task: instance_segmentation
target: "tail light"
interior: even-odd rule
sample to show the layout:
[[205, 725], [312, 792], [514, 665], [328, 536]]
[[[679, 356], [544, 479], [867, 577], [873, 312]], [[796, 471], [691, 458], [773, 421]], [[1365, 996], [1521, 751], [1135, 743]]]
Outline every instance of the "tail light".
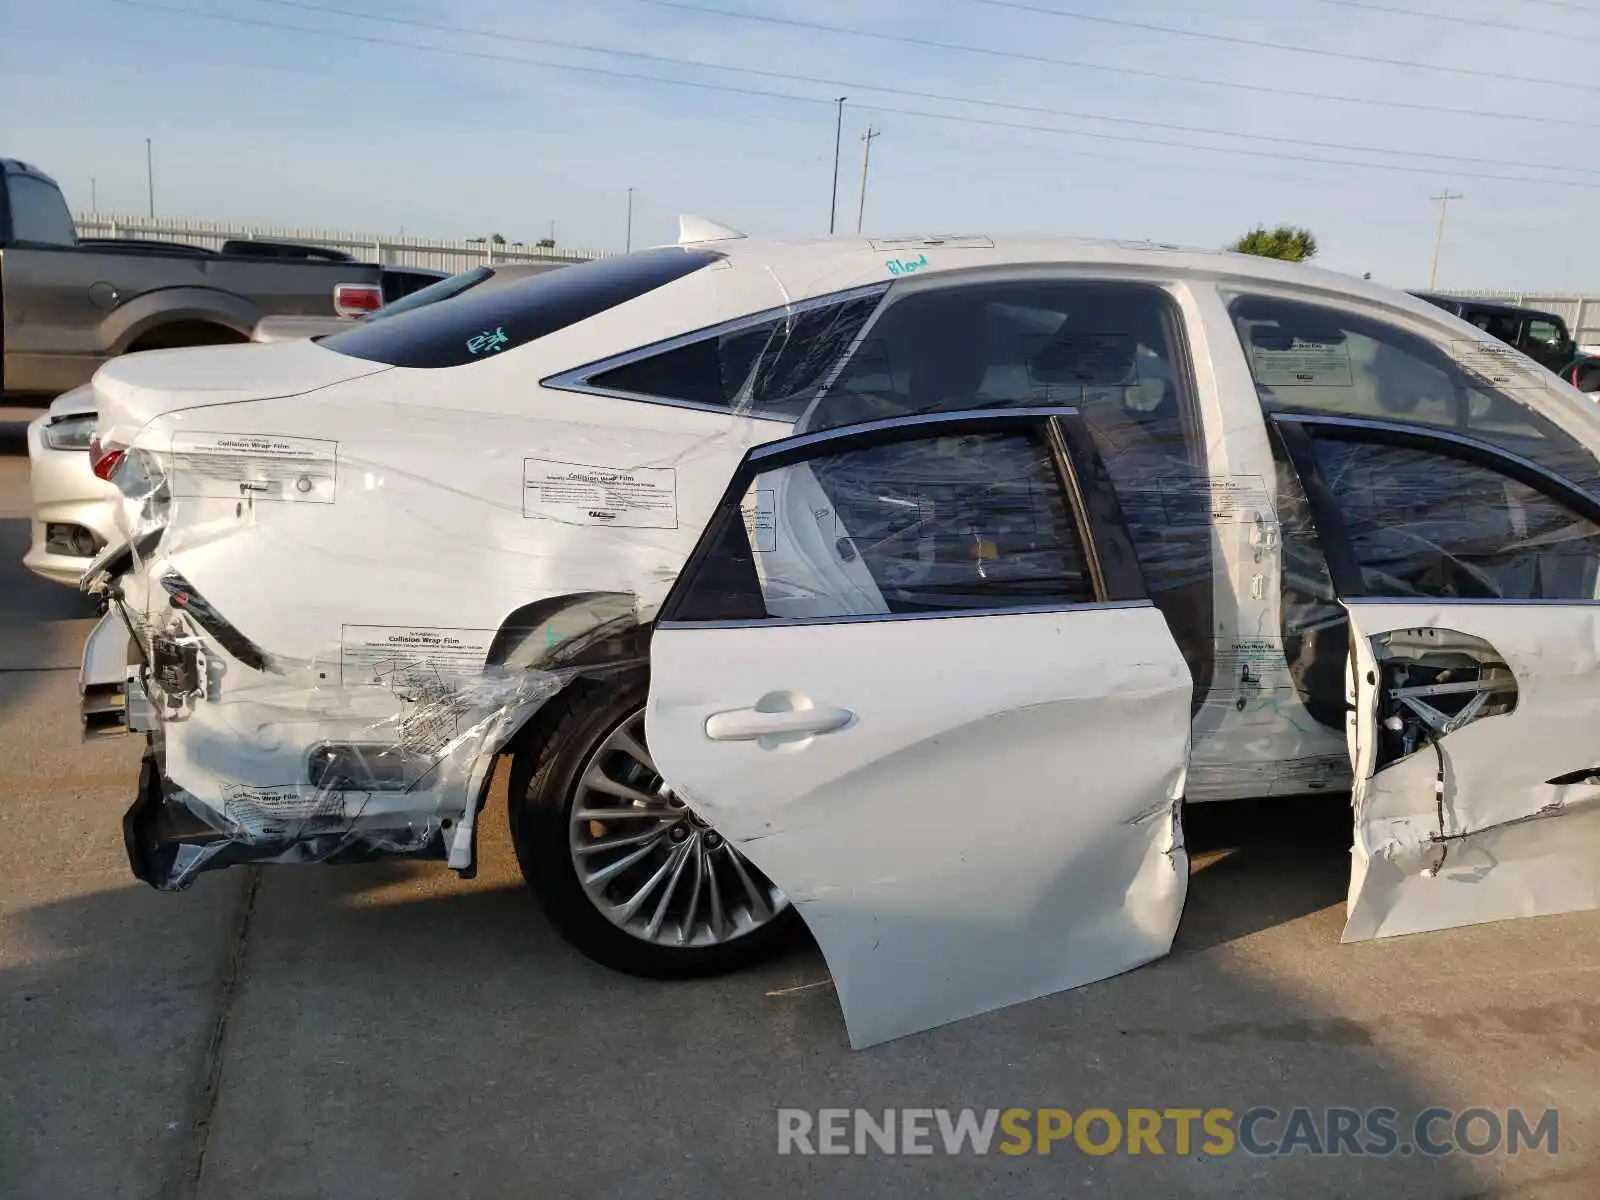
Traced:
[[360, 317], [375, 311], [383, 305], [384, 301], [381, 286], [376, 284], [338, 284], [334, 289], [334, 306], [337, 315], [341, 317]]
[[126, 456], [126, 448], [113, 444], [102, 443], [97, 435], [91, 437], [88, 450], [93, 474], [102, 480], [111, 481], [115, 471]]

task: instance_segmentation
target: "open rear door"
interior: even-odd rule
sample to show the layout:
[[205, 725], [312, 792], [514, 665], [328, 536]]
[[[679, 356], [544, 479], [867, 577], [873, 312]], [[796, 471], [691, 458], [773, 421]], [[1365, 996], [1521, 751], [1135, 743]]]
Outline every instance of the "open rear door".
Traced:
[[647, 738], [667, 783], [785, 892], [817, 939], [834, 977], [853, 1047], [863, 1046], [1113, 975], [1168, 952], [1186, 893], [1188, 869], [1178, 816], [1190, 721], [1191, 675], [1160, 613], [1148, 603], [1104, 476], [1068, 410], [1012, 410], [908, 418], [787, 439], [751, 451], [662, 611], [653, 638]]
[[1347, 600], [1352, 644], [1355, 841], [1344, 942], [1600, 907], [1600, 605], [1499, 602], [1473, 604]]

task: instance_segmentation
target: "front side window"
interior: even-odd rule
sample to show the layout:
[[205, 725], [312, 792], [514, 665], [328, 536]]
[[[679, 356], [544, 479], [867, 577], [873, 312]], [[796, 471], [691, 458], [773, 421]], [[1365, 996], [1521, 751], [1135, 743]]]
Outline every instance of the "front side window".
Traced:
[[845, 355], [880, 302], [883, 288], [815, 303], [675, 341], [671, 347], [583, 375], [580, 386], [632, 397], [669, 401], [794, 421], [803, 413], [833, 369]]
[[1545, 385], [1516, 351], [1472, 341], [1447, 347], [1374, 318], [1307, 303], [1250, 295], [1236, 297], [1229, 307], [1265, 410], [1384, 420], [1460, 432], [1527, 458], [1600, 497], [1600, 461], [1573, 437], [1517, 399], [1519, 390]]
[[[477, 289], [469, 279], [466, 293], [432, 303], [426, 288], [400, 301], [409, 310], [359, 322], [354, 328], [320, 339], [320, 346], [349, 356], [401, 367], [434, 368], [457, 366], [489, 358], [568, 327], [660, 288], [720, 260], [715, 252], [668, 247], [556, 269], [501, 287]], [[445, 288], [462, 280], [459, 274], [434, 286]]]
[[1545, 319], [1530, 319], [1526, 326], [1522, 348], [1543, 365], [1554, 370], [1563, 366], [1574, 357], [1575, 348], [1564, 326], [1556, 322]]
[[674, 620], [871, 618], [950, 614], [1093, 602], [1094, 586], [1068, 497], [1045, 437], [1031, 433], [975, 433], [897, 441], [831, 452], [756, 474], [743, 494], [738, 520], [728, 513], [709, 550], [686, 574], [684, 599], [670, 616]]
[[1386, 597], [1519, 600], [1595, 598], [1600, 559], [1600, 527], [1543, 492], [1481, 464], [1408, 446], [1338, 440], [1313, 435], [1310, 442], [1319, 472], [1338, 508], [1348, 545], [1359, 568], [1365, 595]]
[[74, 246], [77, 242], [75, 225], [60, 191], [53, 185], [32, 176], [15, 174], [1, 177], [8, 191], [11, 222], [11, 237], [15, 242], [49, 246]]

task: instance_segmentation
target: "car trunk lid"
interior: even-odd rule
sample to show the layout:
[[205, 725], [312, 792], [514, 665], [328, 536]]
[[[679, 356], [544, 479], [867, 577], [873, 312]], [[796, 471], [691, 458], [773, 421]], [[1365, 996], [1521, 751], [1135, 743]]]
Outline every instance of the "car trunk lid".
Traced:
[[159, 416], [181, 410], [298, 395], [389, 369], [385, 365], [331, 352], [310, 341], [286, 341], [277, 343], [216, 346], [136, 353], [112, 360], [97, 371], [92, 381], [101, 444], [131, 446], [138, 432]]

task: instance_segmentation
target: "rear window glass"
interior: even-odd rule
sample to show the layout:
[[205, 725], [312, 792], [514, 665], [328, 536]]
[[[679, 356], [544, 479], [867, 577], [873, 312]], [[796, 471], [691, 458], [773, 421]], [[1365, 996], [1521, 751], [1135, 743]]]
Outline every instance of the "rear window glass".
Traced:
[[[398, 296], [364, 319], [369, 321], [381, 318], [387, 319], [464, 293], [494, 275], [492, 268], [481, 266], [451, 276], [406, 293], [402, 290]], [[386, 273], [384, 286], [387, 294], [391, 286], [390, 276]]]
[[685, 276], [720, 259], [714, 252], [667, 247], [553, 270], [504, 287], [469, 291], [445, 301], [425, 305], [321, 339], [320, 346], [357, 358], [403, 367], [433, 368], [463, 365], [509, 350], [575, 324]]

